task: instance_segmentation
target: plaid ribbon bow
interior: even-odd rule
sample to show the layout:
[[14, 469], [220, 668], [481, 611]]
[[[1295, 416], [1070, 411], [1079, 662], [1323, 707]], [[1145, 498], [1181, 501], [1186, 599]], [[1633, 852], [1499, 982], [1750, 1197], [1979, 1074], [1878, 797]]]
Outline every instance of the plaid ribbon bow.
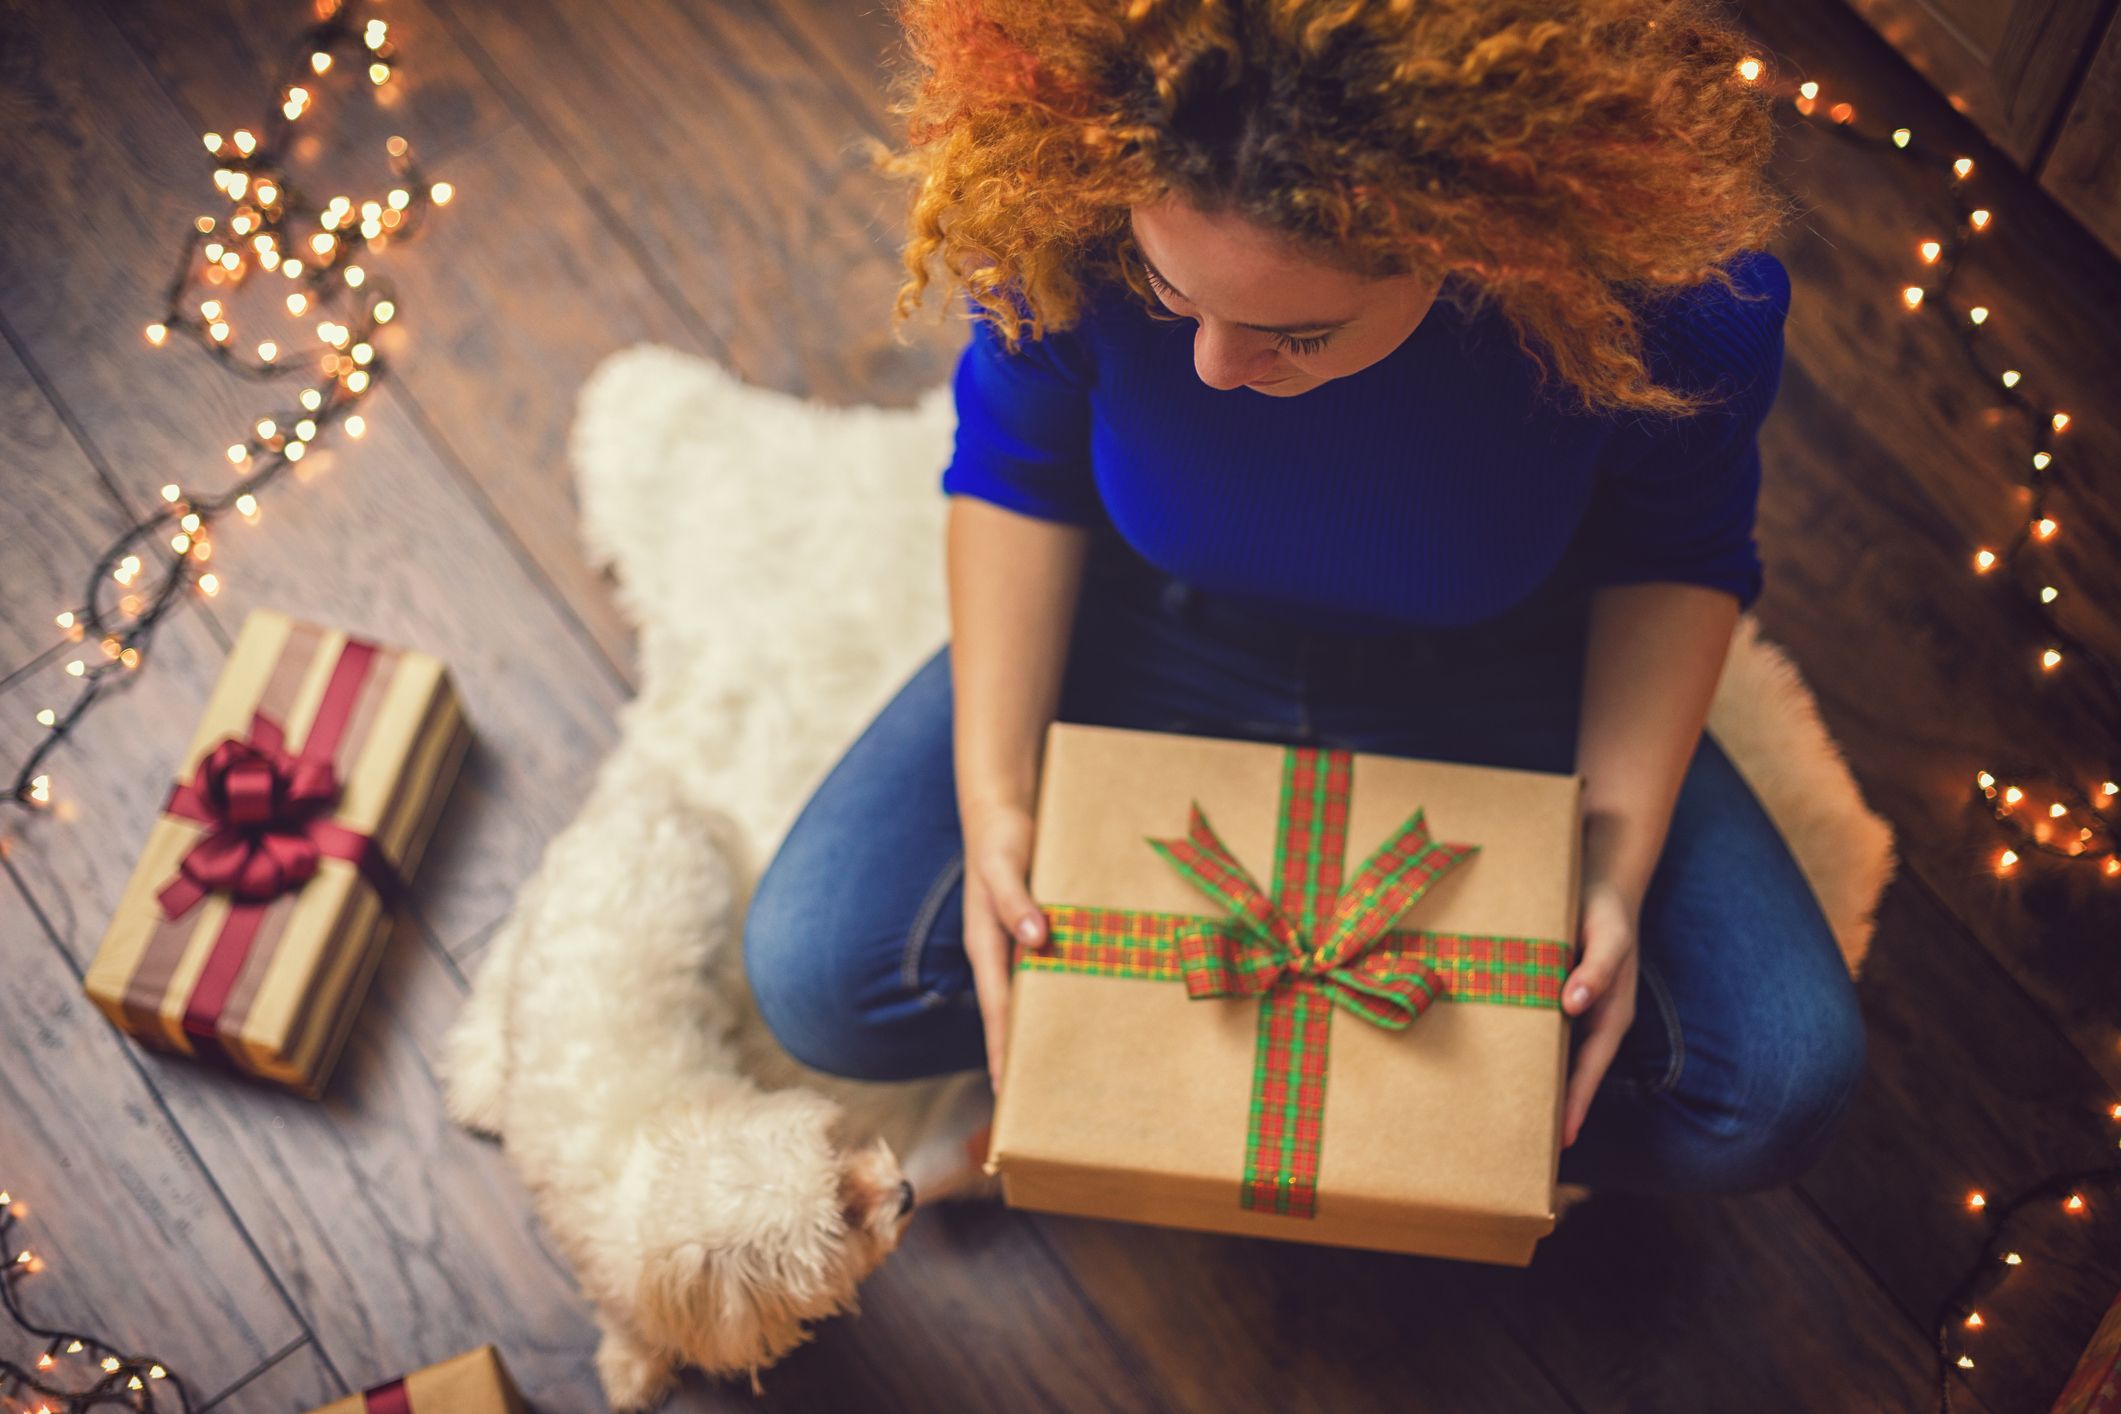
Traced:
[[1191, 999], [1261, 998], [1241, 1200], [1245, 1209], [1306, 1218], [1315, 1216], [1331, 1017], [1336, 1006], [1386, 1030], [1402, 1031], [1438, 1000], [1557, 1008], [1572, 949], [1565, 941], [1396, 929], [1391, 925], [1440, 877], [1479, 846], [1436, 842], [1418, 809], [1342, 883], [1353, 757], [1347, 750], [1286, 747], [1270, 895], [1251, 877], [1193, 804], [1185, 837], [1148, 840], [1150, 847], [1227, 912], [1214, 916], [1046, 904], [1048, 944], [1018, 949], [1018, 969], [1074, 971], [1114, 977], [1183, 981]]

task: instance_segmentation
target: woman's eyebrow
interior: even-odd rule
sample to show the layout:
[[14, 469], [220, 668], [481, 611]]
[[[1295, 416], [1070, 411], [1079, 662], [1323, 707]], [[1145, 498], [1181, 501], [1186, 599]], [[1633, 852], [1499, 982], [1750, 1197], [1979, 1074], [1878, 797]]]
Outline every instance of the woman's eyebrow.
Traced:
[[[1350, 318], [1336, 321], [1322, 321], [1274, 326], [1242, 323], [1238, 326], [1258, 331], [1281, 334], [1296, 334], [1314, 332], [1326, 332], [1342, 328], [1353, 322]], [[1143, 262], [1171, 292], [1183, 299], [1191, 300], [1141, 251], [1137, 238], [1136, 249]]]

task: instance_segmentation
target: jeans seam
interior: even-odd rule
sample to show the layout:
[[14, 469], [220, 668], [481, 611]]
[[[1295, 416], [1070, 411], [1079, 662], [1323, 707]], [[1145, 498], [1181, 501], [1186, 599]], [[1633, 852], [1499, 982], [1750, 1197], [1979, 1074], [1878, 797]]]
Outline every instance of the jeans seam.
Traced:
[[1671, 1090], [1678, 1082], [1685, 1054], [1685, 1045], [1676, 1010], [1662, 979], [1652, 966], [1645, 961], [1641, 968], [1643, 981], [1647, 984], [1659, 1009], [1669, 1040], [1670, 1060], [1664, 1075], [1648, 1087], [1649, 1093], [1661, 1093]]
[[915, 917], [902, 952], [901, 980], [908, 993], [923, 993], [920, 966], [929, 938], [948, 892], [962, 875], [966, 863], [962, 848], [952, 858], [927, 892]]

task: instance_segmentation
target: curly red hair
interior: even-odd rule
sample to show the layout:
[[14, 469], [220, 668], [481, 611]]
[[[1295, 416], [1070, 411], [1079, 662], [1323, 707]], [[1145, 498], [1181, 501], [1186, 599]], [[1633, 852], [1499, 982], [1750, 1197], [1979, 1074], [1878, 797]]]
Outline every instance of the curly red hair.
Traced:
[[905, 120], [906, 149], [879, 151], [881, 169], [917, 179], [893, 328], [920, 302], [939, 254], [945, 290], [961, 285], [1009, 348], [1077, 322], [1089, 284], [1118, 280], [1162, 316], [1128, 229], [1128, 207], [1175, 195], [1204, 211], [1235, 214], [1287, 238], [1299, 252], [1369, 278], [1409, 272], [1466, 276], [1453, 287], [1500, 308], [1528, 353], [1587, 407], [1682, 413], [1700, 405], [1690, 393], [1654, 383], [1645, 364], [1639, 318], [1661, 296], [1710, 281], [1734, 288], [1721, 263], [1764, 244], [1788, 211], [1764, 174], [1773, 132], [1764, 84], [1746, 76], [1747, 40], [1702, 0], [894, 0], [908, 60], [893, 79], [892, 112]]

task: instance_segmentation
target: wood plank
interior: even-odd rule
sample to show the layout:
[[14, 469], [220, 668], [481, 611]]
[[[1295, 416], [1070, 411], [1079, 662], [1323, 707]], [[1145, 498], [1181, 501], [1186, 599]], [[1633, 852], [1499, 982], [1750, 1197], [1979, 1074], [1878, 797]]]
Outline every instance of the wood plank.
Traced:
[[[489, 514], [486, 502], [427, 440], [387, 380], [368, 406], [369, 439], [327, 443], [262, 503], [260, 525], [225, 524], [214, 563], [226, 586], [216, 608], [230, 625], [261, 603], [442, 656], [459, 682], [476, 738], [463, 778], [415, 889], [419, 913], [443, 940], [463, 941], [501, 915], [550, 833], [572, 814], [580, 775], [609, 748], [624, 688]], [[0, 260], [11, 329], [136, 505], [148, 505], [168, 479], [214, 483], [228, 470], [218, 453], [269, 401], [221, 372], [192, 348], [147, 351], [138, 331], [158, 305], [172, 242], [198, 207], [197, 139], [98, 13], [71, 7], [37, 10], [15, 77], [34, 101], [34, 138], [0, 152], [0, 179], [21, 196], [0, 211]], [[50, 242], [53, 225], [80, 233], [70, 246]], [[405, 316], [418, 338], [418, 311]]]
[[[2104, 1112], [2113, 1093], [2027, 996], [1917, 880], [1905, 880], [1889, 894], [1862, 990], [1871, 1053], [1865, 1083], [1834, 1144], [1799, 1186], [1913, 1321], [1925, 1329], [1982, 1249], [1989, 1227], [1964, 1201], [1975, 1190], [2002, 1199], [2052, 1173], [2108, 1164], [2120, 1129]], [[2121, 1280], [2121, 1204], [2095, 1201], [2084, 1216], [2026, 1212], [2011, 1227], [2026, 1263], [1978, 1305], [1988, 1323], [1977, 1331], [1954, 1330], [1955, 1345], [1977, 1361], [1962, 1382], [1996, 1412], [2047, 1410]]]
[[[12, 1280], [31, 1317], [45, 1325], [93, 1331], [127, 1349], [151, 1351], [181, 1375], [196, 1398], [219, 1390], [301, 1335], [303, 1324], [255, 1253], [226, 1200], [98, 1010], [81, 994], [78, 977], [6, 867], [0, 867], [0, 936], [8, 981], [0, 990], [0, 1029], [9, 1039], [7, 1066], [0, 1067], [0, 1132], [8, 1136], [0, 1184], [15, 1201], [14, 1245], [44, 1259], [45, 1270]], [[329, 1383], [302, 1384], [304, 1392], [329, 1398]], [[10, 1341], [9, 1352], [24, 1360], [37, 1352]], [[17, 840], [9, 853], [33, 846]]]
[[1134, 1339], [1143, 1361], [1181, 1409], [1253, 1409], [1339, 1411], [1524, 1411], [1573, 1409], [1577, 1403], [1550, 1381], [1539, 1344], [1514, 1335], [1488, 1308], [1479, 1274], [1468, 1264], [1056, 1217], [1039, 1217], [1037, 1229], [1105, 1320]]
[[302, 1341], [219, 1392], [210, 1392], [198, 1414], [235, 1414], [239, 1411], [268, 1410], [278, 1414], [309, 1410], [349, 1393], [310, 1341]]
[[1931, 1361], [1927, 1343], [1792, 1189], [1738, 1197], [1680, 1201], [1619, 1193], [1597, 1194], [1544, 1241], [1532, 1268], [1481, 1273], [1491, 1308], [1583, 1410], [1687, 1414], [1709, 1407], [1732, 1414], [1818, 1408], [1916, 1410], [1930, 1404]]
[[2107, 27], [2067, 109], [2053, 145], [2039, 169], [2041, 184], [2114, 254], [2121, 255], [2121, 177], [2117, 177], [2116, 163], [2121, 156], [2121, 73], [2121, 13]]
[[[681, 293], [668, 279], [643, 268], [622, 233], [612, 230], [534, 133], [519, 123], [442, 19], [419, 2], [391, 6], [392, 41], [403, 46], [388, 108], [357, 91], [328, 90], [314, 112], [334, 151], [374, 152], [391, 132], [406, 132], [434, 176], [451, 180], [460, 199], [387, 266], [410, 322], [385, 344], [404, 400], [427, 438], [479, 484], [487, 512], [517, 540], [625, 681], [635, 682], [633, 630], [620, 613], [609, 581], [589, 568], [580, 550], [566, 438], [579, 388], [599, 360], [619, 348], [649, 340], [720, 358], [710, 334], [680, 316]], [[195, 128], [229, 128], [273, 79], [278, 56], [269, 50], [242, 53], [243, 103], [230, 103], [231, 35], [280, 34], [290, 29], [284, 6], [272, 0], [224, 0], [196, 7], [148, 7], [130, 17], [126, 36]]]
[[615, 9], [586, 9], [538, 0], [451, 0], [446, 13], [467, 45], [484, 54], [528, 116], [590, 181], [647, 258], [686, 292], [688, 308], [726, 351], [725, 361], [750, 381], [831, 401], [905, 406], [943, 379], [963, 338], [962, 325], [914, 324], [902, 346], [888, 332], [888, 309], [897, 285], [896, 241], [903, 224], [901, 190], [873, 174], [856, 140], [862, 129], [845, 105], [842, 88], [750, 7], [649, 0]]

